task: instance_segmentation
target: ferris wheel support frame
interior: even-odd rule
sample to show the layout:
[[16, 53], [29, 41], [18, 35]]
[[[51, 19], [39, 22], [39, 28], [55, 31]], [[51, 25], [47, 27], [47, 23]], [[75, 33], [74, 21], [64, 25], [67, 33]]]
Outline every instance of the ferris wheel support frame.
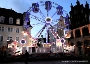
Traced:
[[[27, 10], [26, 17], [24, 18], [25, 19], [25, 21], [29, 21], [30, 19], [29, 19], [29, 15], [35, 17], [34, 19], [36, 19], [36, 20], [42, 20], [41, 22], [43, 23], [45, 23], [45, 26], [44, 27], [46, 27], [47, 22], [46, 21], [44, 17], [45, 17], [41, 10], [40, 10], [39, 5], [38, 3], [33, 3], [33, 7], [30, 7], [29, 10]], [[45, 8], [47, 10], [47, 18], [49, 15], [48, 16], [49, 12], [51, 10], [52, 7], [56, 8], [57, 10], [51, 17], [52, 18], [56, 13], [61, 16], [63, 15], [63, 7], [55, 3], [50, 1], [47, 1], [45, 2]], [[42, 19], [39, 18], [39, 17], [37, 17], [31, 14], [31, 11], [35, 12], [36, 13], [39, 12], [42, 17]], [[44, 28], [41, 29], [37, 34], [35, 37], [39, 34], [39, 36], [41, 35], [42, 32], [43, 32]], [[50, 24], [53, 23], [54, 21], [52, 20], [53, 22], [50, 23], [48, 24], [52, 27], [52, 29], [54, 29], [53, 26]], [[58, 5], [58, 7], [52, 6], [52, 4]], [[33, 7], [35, 7], [37, 10], [36, 12]], [[26, 26], [23, 27], [28, 28]], [[48, 28], [46, 32], [49, 30]], [[45, 21], [43, 22], [43, 21]], [[39, 32], [41, 32], [39, 33]], [[30, 12], [30, 13], [29, 12]], [[29, 14], [28, 14], [29, 13]], [[41, 14], [42, 14], [42, 15]], [[56, 21], [57, 22], [57, 21]], [[56, 33], [57, 33], [57, 32]], [[47, 34], [48, 34], [48, 33]]]

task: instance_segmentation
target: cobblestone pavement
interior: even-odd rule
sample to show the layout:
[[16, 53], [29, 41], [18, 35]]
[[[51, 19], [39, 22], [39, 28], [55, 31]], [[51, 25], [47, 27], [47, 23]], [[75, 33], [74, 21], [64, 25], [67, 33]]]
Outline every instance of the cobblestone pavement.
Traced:
[[[28, 62], [28, 64], [90, 64], [88, 61], [49, 61], [43, 62], [45, 61], [41, 62]], [[27, 64], [23, 62], [15, 62], [13, 63], [0, 63], [1, 64]]]

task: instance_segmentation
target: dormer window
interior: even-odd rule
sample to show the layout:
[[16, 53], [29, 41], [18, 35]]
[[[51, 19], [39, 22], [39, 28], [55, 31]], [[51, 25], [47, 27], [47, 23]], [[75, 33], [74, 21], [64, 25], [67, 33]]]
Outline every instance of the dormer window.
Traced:
[[20, 24], [20, 19], [17, 19], [16, 22], [16, 24]]
[[9, 19], [9, 24], [13, 24], [13, 18], [11, 16]]
[[0, 22], [3, 23], [4, 23], [4, 21], [5, 17], [1, 16], [0, 18]]

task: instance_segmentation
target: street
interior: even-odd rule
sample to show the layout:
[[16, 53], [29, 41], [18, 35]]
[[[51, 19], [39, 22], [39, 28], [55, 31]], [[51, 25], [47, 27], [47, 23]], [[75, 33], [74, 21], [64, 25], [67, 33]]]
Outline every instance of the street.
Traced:
[[[42, 61], [38, 62], [28, 62], [28, 64], [89, 64], [89, 62], [87, 61]], [[13, 63], [0, 63], [1, 64], [26, 64], [23, 62], [15, 62]]]

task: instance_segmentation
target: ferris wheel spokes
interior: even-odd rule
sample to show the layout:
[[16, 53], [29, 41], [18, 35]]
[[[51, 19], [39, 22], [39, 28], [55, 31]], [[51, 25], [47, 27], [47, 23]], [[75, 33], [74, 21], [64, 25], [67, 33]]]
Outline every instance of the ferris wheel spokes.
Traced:
[[53, 28], [50, 29], [54, 29], [53, 30], [58, 37], [59, 38], [60, 38], [58, 34], [55, 30], [53, 26], [51, 24], [49, 25]]
[[38, 37], [40, 37], [40, 36], [44, 30], [43, 28], [42, 30], [39, 34]]
[[52, 34], [54, 37], [55, 38], [57, 39], [55, 34], [54, 33], [52, 29], [49, 29]]
[[31, 12], [32, 11], [32, 7], [30, 6], [28, 10], [27, 11], [27, 12]]
[[57, 12], [57, 11], [50, 17], [52, 18]]
[[40, 33], [39, 33], [38, 37], [40, 37], [40, 36], [44, 30], [46, 26], [46, 24]]
[[[58, 16], [62, 16], [63, 15], [64, 16], [64, 13], [63, 12], [67, 12], [63, 10], [63, 7], [55, 3], [50, 1], [45, 1], [43, 4], [44, 4], [47, 13], [46, 13], [47, 14], [45, 18], [44, 14], [42, 13], [43, 11], [40, 10], [40, 7], [38, 3], [32, 3], [32, 6], [29, 8], [29, 10], [27, 10], [27, 13], [30, 12], [30, 18], [29, 17], [28, 14], [27, 14], [27, 17], [25, 19], [26, 22], [27, 20], [29, 21], [30, 20], [30, 18], [32, 18], [39, 21], [42, 23], [32, 24], [32, 25], [39, 25], [39, 24], [43, 24], [44, 23], [44, 27], [38, 32], [35, 37], [38, 36], [39, 37], [42, 33], [44, 31], [44, 29], [46, 29], [47, 28], [47, 31], [46, 32], [47, 32], [47, 37], [46, 37], [47, 39], [46, 39], [48, 41], [48, 30], [49, 30], [49, 26], [52, 27], [50, 31], [52, 31], [52, 34], [54, 35], [54, 37], [56, 37], [57, 38], [58, 35], [58, 38], [60, 38], [56, 30], [54, 29], [54, 27], [50, 24], [53, 23], [54, 25], [55, 23], [57, 24], [60, 21], [60, 19], [52, 20], [53, 17], [54, 17], [55, 14], [57, 14]], [[56, 12], [51, 17], [49, 17], [49, 11], [51, 10], [51, 8], [55, 8], [56, 9]], [[40, 18], [35, 15], [35, 16], [31, 14], [31, 10], [33, 13], [40, 13], [40, 14], [42, 18]], [[67, 17], [64, 17], [65, 19], [66, 24], [65, 25], [66, 26], [66, 24], [68, 25], [68, 14]], [[59, 26], [57, 28], [62, 28], [62, 26]], [[51, 5], [54, 4], [54, 5]], [[55, 6], [55, 5], [57, 5]], [[61, 37], [63, 37], [61, 36]]]
[[[32, 18], [42, 22], [43, 24], [44, 22], [43, 23], [44, 19], [42, 19], [34, 15], [30, 14], [32, 17], [30, 18]], [[43, 21], [41, 21], [41, 20], [42, 20]]]
[[42, 32], [43, 29], [45, 29], [45, 24], [42, 29], [36, 34], [34, 38], [36, 38], [37, 35], [41, 32]]
[[47, 18], [49, 15], [49, 11], [47, 9]]
[[45, 16], [39, 8], [39, 12], [43, 19], [45, 19]]
[[32, 26], [38, 25], [37, 26], [44, 24], [46, 23], [38, 23], [36, 24], [32, 24]]

